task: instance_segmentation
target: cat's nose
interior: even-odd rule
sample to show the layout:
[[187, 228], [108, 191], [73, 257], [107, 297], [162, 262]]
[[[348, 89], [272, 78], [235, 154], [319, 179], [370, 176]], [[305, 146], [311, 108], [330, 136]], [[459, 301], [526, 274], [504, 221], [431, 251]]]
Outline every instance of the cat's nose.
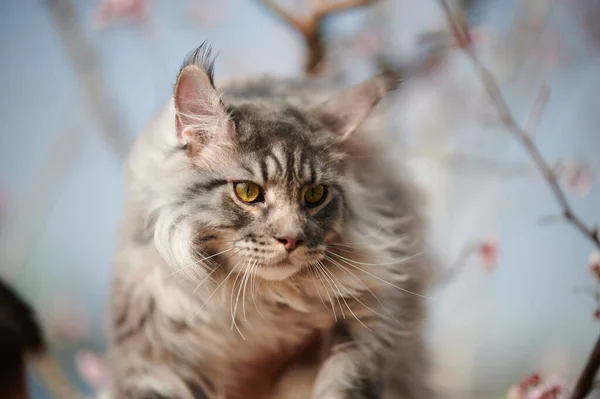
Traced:
[[276, 237], [277, 241], [278, 241], [283, 244], [287, 251], [291, 251], [297, 247], [302, 241], [296, 238], [288, 236], [284, 236], [282, 237]]

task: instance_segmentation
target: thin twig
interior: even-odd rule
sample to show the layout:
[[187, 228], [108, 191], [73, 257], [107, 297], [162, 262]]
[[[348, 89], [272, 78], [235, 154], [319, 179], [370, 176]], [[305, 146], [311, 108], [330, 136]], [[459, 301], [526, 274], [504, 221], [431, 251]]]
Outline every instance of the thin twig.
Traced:
[[77, 22], [77, 16], [71, 0], [46, 0], [45, 4], [55, 23], [59, 36], [72, 63], [75, 71], [75, 75], [92, 112], [97, 118], [105, 138], [117, 156], [119, 161], [123, 160], [129, 147], [129, 141], [124, 119], [111, 96], [107, 88], [99, 57], [93, 46], [86, 38], [86, 34]]
[[463, 248], [456, 259], [452, 263], [449, 267], [446, 268], [436, 286], [440, 286], [443, 287], [447, 285], [456, 278], [457, 274], [458, 276], [466, 266], [473, 255], [477, 252], [480, 245], [479, 243], [471, 243]]
[[375, 2], [375, 0], [341, 0], [337, 1], [319, 0], [308, 17], [300, 18], [293, 15], [278, 4], [273, 0], [260, 0], [264, 5], [281, 18], [289, 25], [296, 30], [303, 36], [307, 50], [305, 65], [305, 73], [308, 75], [317, 75], [322, 72], [324, 65], [324, 61], [326, 54], [326, 48], [322, 30], [323, 21], [326, 17], [339, 12], [365, 6]]
[[535, 136], [535, 132], [539, 124], [539, 122], [548, 102], [550, 92], [548, 86], [544, 84], [540, 88], [537, 96], [535, 100], [526, 122], [525, 121], [524, 129], [532, 138]]
[[[562, 210], [563, 217], [600, 250], [600, 243], [597, 228], [590, 228], [575, 214], [564, 192], [559, 183], [555, 172], [546, 160], [542, 156], [531, 135], [521, 128], [511, 113], [497, 82], [492, 73], [479, 61], [468, 42], [461, 40], [467, 31], [465, 23], [460, 24], [454, 17], [446, 0], [439, 0], [452, 30], [457, 36], [463, 50], [471, 60], [483, 84], [499, 114], [502, 122], [508, 131], [523, 145], [547, 183]], [[569, 399], [584, 399], [592, 388], [594, 379], [600, 366], [600, 337], [599, 337]]]
[[[563, 190], [560, 186], [557, 176], [553, 169], [541, 154], [532, 138], [515, 120], [510, 110], [493, 75], [478, 59], [470, 46], [463, 46], [463, 50], [472, 61], [479, 76], [483, 84], [499, 114], [501, 122], [507, 129], [525, 148], [546, 181], [560, 206], [564, 217], [582, 234], [587, 238], [600, 250], [600, 240], [596, 229], [588, 227], [574, 212]], [[454, 32], [465, 32], [467, 28], [458, 26], [461, 25], [454, 19], [446, 0], [439, 0], [443, 7]]]

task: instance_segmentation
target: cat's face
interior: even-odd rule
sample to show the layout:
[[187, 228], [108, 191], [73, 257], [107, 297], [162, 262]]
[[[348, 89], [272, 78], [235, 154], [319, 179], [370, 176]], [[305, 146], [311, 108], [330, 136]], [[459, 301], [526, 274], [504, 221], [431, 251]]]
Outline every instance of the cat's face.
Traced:
[[[203, 63], [201, 51], [197, 51], [186, 61], [178, 78], [174, 96], [176, 111], [176, 134], [189, 165], [193, 165], [185, 179], [184, 187], [177, 186], [180, 191], [168, 216], [158, 223], [157, 247], [170, 264], [183, 270], [195, 265], [200, 268], [218, 260], [218, 265], [246, 273], [253, 273], [270, 280], [281, 280], [322, 259], [329, 243], [339, 238], [343, 231], [347, 200], [343, 142], [367, 116], [390, 87], [386, 78], [376, 78], [342, 92], [325, 102], [298, 107], [281, 100], [239, 95], [233, 100], [222, 99], [214, 86], [210, 67]], [[206, 253], [217, 257], [206, 263]], [[273, 88], [261, 88], [263, 95]]]
[[[211, 155], [217, 159], [228, 159], [220, 169], [212, 167], [201, 174], [200, 180], [210, 178], [220, 182], [220, 186], [201, 194], [196, 200], [210, 205], [211, 211], [204, 214], [211, 219], [198, 224], [216, 226], [210, 233], [218, 243], [218, 250], [232, 250], [226, 258], [228, 266], [256, 274], [266, 279], [284, 279], [322, 258], [328, 241], [338, 238], [343, 226], [344, 192], [342, 187], [343, 175], [340, 162], [341, 154], [318, 125], [292, 108], [274, 111], [266, 107], [236, 107], [233, 147], [217, 147]], [[209, 241], [201, 238], [205, 245], [212, 245]]]

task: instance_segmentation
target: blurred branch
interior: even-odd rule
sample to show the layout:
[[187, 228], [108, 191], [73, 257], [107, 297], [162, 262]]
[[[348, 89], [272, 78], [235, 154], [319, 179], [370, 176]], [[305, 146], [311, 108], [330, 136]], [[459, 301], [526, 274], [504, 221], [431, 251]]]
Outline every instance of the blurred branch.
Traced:
[[125, 157], [129, 144], [124, 121], [107, 90], [108, 85], [103, 78], [100, 60], [92, 44], [87, 41], [85, 32], [77, 23], [76, 13], [70, 0], [45, 0], [46, 5], [54, 21], [60, 37], [73, 64], [77, 78], [93, 114], [97, 116], [98, 121], [108, 143], [112, 148], [120, 161]]
[[331, 15], [347, 10], [361, 7], [372, 4], [376, 0], [339, 0], [335, 1], [321, 0], [317, 0], [315, 5], [311, 11], [310, 16], [302, 18], [293, 15], [278, 4], [273, 0], [260, 0], [264, 5], [281, 18], [289, 25], [300, 33], [303, 37], [305, 42], [307, 54], [305, 64], [305, 73], [308, 75], [317, 75], [322, 72], [326, 55], [326, 46], [323, 34], [323, 23], [325, 18]]
[[[470, 45], [470, 41], [465, 39], [468, 35], [467, 25], [458, 21], [454, 16], [446, 0], [438, 0], [444, 11], [449, 24], [461, 45], [460, 46], [465, 53], [471, 60], [483, 84], [499, 114], [502, 122], [505, 127], [526, 150], [543, 176], [562, 210], [562, 216], [595, 246], [600, 249], [600, 241], [597, 228], [590, 228], [575, 214], [565, 194], [558, 181], [557, 174], [541, 154], [533, 139], [532, 135], [520, 127], [511, 113], [497, 82], [492, 73], [479, 61]], [[600, 337], [599, 337], [580, 376], [570, 397], [572, 399], [584, 399], [592, 388], [594, 379], [600, 366]]]
[[535, 100], [532, 108], [525, 124], [524, 130], [533, 138], [535, 134], [535, 130], [538, 128], [539, 122], [548, 102], [550, 93], [549, 89], [547, 85], [542, 85]]
[[[501, 122], [505, 127], [523, 146], [546, 181], [562, 210], [563, 217], [600, 250], [600, 242], [597, 229], [588, 227], [574, 212], [564, 192], [559, 183], [558, 178], [554, 170], [542, 155], [530, 134], [520, 127], [513, 116], [492, 73], [478, 59], [469, 44], [469, 39], [458, 39], [464, 44], [460, 46], [472, 61], [479, 76], [494, 105], [497, 109]], [[452, 27], [452, 31], [460, 35], [468, 35], [466, 25], [456, 21], [448, 5], [446, 0], [439, 0], [443, 7], [449, 22]]]

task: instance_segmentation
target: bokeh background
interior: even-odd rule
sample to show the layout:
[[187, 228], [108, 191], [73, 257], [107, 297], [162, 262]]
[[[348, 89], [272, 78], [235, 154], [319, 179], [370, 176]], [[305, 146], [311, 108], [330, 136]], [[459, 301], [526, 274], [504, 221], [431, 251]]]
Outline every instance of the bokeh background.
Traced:
[[[105, 348], [105, 312], [122, 190], [121, 164], [133, 138], [170, 96], [178, 67], [186, 54], [207, 39], [219, 54], [216, 64], [217, 78], [264, 73], [291, 76], [304, 75], [305, 46], [301, 36], [258, 0], [6, 0], [0, 6], [0, 273], [37, 309], [55, 354], [75, 385], [91, 397], [103, 386], [102, 355]], [[596, 284], [587, 264], [593, 245], [555, 215], [561, 213], [552, 195], [522, 148], [503, 128], [469, 61], [458, 51], [450, 49], [426, 62], [421, 70], [409, 77], [389, 108], [389, 127], [399, 142], [398, 156], [404, 158], [430, 195], [429, 213], [433, 239], [445, 267], [454, 270], [453, 278], [432, 292], [428, 338], [432, 344], [435, 382], [441, 392], [455, 398], [498, 398], [530, 372], [540, 372], [571, 384], [579, 373], [600, 329], [594, 315], [597, 305], [592, 294]], [[579, 215], [590, 225], [600, 224], [600, 191], [594, 184], [600, 161], [600, 3], [593, 0], [484, 0], [464, 2], [477, 53], [494, 72], [518, 121], [525, 124], [536, 97], [550, 95], [535, 131], [540, 150], [552, 164], [560, 164], [561, 181]], [[432, 45], [422, 37], [448, 29], [436, 0], [381, 0], [359, 9], [337, 13], [323, 22], [328, 54], [325, 73], [350, 85], [376, 72], [381, 58], [397, 64], [421, 60]], [[311, 1], [281, 1], [293, 15], [304, 16], [310, 11]], [[50, 397], [32, 372], [31, 383], [35, 399]]]

